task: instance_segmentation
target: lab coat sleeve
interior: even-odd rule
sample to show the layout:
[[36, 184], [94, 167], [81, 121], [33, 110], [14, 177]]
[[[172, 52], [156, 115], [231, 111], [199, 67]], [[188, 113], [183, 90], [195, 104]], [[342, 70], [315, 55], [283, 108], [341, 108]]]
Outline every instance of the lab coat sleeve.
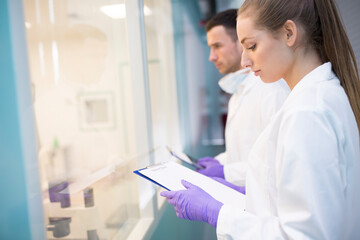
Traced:
[[253, 240], [274, 239], [286, 239], [282, 232], [282, 230], [279, 226], [279, 218], [271, 216], [265, 217], [260, 217], [248, 212], [241, 209], [236, 206], [224, 204], [220, 210], [216, 229], [217, 235], [218, 240], [239, 239]]
[[245, 184], [246, 173], [248, 164], [247, 161], [240, 161], [242, 162], [238, 162], [228, 163], [224, 164], [224, 172], [225, 180], [239, 186], [244, 186]]
[[216, 159], [223, 165], [226, 163], [227, 156], [226, 152], [226, 151], [219, 154], [214, 157]]
[[346, 177], [344, 158], [341, 150], [345, 143], [343, 133], [340, 122], [334, 115], [323, 109], [306, 107], [290, 112], [283, 120], [282, 126], [279, 132], [276, 173], [275, 177], [278, 188], [278, 212], [282, 226], [286, 234], [294, 239], [341, 239], [343, 235], [342, 231], [345, 220], [342, 213], [345, 208], [345, 199]]
[[[269, 191], [275, 191], [276, 200], [273, 201], [275, 212], [271, 214], [260, 216], [244, 211], [242, 212], [224, 204], [219, 214], [217, 229], [218, 239], [341, 239], [343, 226], [346, 222], [342, 215], [342, 211], [345, 207], [344, 194], [346, 186], [345, 178], [345, 172], [342, 167], [338, 146], [343, 144], [341, 134], [336, 134], [336, 126], [339, 121], [330, 117], [325, 111], [312, 109], [301, 109], [290, 113], [283, 118], [279, 132], [276, 158], [274, 171], [270, 171], [269, 180], [263, 187]], [[269, 164], [270, 168], [274, 166], [268, 163], [263, 164]]]

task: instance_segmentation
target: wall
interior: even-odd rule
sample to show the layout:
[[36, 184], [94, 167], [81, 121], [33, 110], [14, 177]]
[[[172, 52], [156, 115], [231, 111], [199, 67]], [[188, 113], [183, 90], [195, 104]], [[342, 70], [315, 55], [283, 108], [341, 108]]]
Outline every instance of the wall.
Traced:
[[336, 2], [341, 14], [342, 19], [345, 26], [346, 30], [354, 51], [357, 62], [358, 69], [360, 69], [360, 19], [359, 15], [360, 9], [360, 2], [355, 0], [337, 0]]

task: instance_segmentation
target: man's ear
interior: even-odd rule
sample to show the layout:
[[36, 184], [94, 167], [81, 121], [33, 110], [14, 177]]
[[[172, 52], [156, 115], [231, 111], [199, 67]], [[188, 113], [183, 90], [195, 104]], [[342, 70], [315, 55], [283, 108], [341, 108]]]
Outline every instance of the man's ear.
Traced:
[[297, 26], [294, 21], [290, 20], [287, 20], [283, 26], [283, 36], [288, 46], [290, 47], [294, 46], [298, 37], [298, 30]]

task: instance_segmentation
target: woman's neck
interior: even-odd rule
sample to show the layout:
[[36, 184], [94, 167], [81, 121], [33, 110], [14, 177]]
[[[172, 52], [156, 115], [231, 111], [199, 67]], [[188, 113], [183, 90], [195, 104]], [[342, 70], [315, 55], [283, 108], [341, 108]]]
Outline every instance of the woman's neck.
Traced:
[[295, 54], [293, 63], [289, 70], [284, 77], [285, 80], [289, 86], [291, 90], [309, 73], [319, 66], [323, 64], [322, 63], [318, 54], [315, 50], [306, 50], [302, 48], [302, 49], [299, 48]]

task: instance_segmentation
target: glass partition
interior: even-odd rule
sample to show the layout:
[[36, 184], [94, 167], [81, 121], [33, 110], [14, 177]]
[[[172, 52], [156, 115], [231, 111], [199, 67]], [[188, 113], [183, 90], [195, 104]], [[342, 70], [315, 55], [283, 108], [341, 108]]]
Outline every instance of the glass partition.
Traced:
[[[171, 0], [145, 0], [144, 3], [146, 42], [149, 85], [151, 104], [152, 122], [153, 140], [154, 148], [161, 148], [167, 145], [174, 148], [180, 148], [179, 135], [177, 103], [176, 82], [174, 56], [174, 46], [171, 4]], [[159, 162], [163, 158], [155, 158], [155, 162]]]
[[[48, 0], [26, 0], [24, 3], [29, 62], [38, 141], [39, 164], [41, 173], [41, 182], [47, 239], [126, 239], [143, 215], [138, 188], [138, 177], [131, 172], [139, 167], [137, 163], [149, 163], [150, 147], [141, 139], [148, 139], [147, 119], [136, 117], [136, 109], [145, 105], [144, 99], [137, 97], [144, 95], [144, 90], [136, 87], [137, 82], [144, 79], [133, 79], [131, 74], [128, 33], [127, 8], [125, 0], [64, 0], [60, 1]], [[155, 132], [165, 132], [156, 127]], [[140, 135], [138, 129], [145, 129]]]
[[[173, 149], [181, 150], [179, 128], [178, 107], [176, 85], [174, 47], [172, 15], [172, 11], [171, 0], [144, 0], [143, 4], [147, 58], [148, 79], [150, 94], [151, 116], [153, 138], [152, 142], [154, 147], [154, 162], [158, 163], [169, 160], [172, 157], [166, 147], [167, 146]], [[162, 207], [163, 197], [158, 197], [158, 208]]]

